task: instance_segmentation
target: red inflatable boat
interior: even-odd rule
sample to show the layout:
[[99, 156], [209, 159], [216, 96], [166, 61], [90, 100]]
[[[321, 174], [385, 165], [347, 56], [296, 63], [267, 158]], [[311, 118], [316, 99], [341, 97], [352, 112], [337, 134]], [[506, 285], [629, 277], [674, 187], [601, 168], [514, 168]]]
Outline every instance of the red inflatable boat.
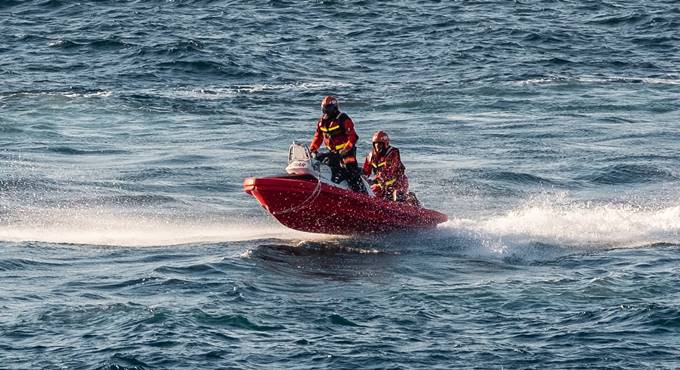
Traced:
[[265, 209], [282, 224], [293, 229], [306, 232], [347, 235], [385, 233], [400, 230], [412, 230], [434, 228], [437, 224], [447, 221], [447, 216], [442, 213], [405, 203], [392, 201], [374, 197], [372, 193], [365, 194], [352, 191], [344, 181], [339, 184], [330, 181], [331, 175], [330, 169], [322, 163], [312, 159], [306, 146], [293, 143], [289, 153], [289, 162], [286, 175], [258, 178], [246, 178], [243, 185], [245, 192], [254, 196]]

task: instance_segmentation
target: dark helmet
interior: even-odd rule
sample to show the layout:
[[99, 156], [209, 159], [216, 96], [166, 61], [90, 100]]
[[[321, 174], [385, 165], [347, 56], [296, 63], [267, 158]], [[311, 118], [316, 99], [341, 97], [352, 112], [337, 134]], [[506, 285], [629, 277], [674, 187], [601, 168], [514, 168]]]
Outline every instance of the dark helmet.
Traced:
[[338, 103], [336, 98], [332, 96], [327, 96], [322, 99], [321, 106], [322, 112], [325, 114], [331, 114], [335, 112], [339, 107]]

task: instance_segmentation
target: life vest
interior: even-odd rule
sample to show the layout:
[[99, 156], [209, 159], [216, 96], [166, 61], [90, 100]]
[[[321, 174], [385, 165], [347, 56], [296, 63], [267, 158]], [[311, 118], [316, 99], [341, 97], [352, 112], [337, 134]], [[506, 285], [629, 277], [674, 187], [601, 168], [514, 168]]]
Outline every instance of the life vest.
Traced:
[[387, 179], [382, 179], [384, 180], [383, 184], [379, 184], [385, 187], [389, 187], [399, 180], [405, 173], [405, 167], [401, 161], [400, 158], [398, 149], [392, 146], [390, 146], [387, 150], [384, 155], [380, 156], [373, 155], [376, 153], [371, 152], [370, 156], [370, 160], [371, 170], [373, 174], [378, 175], [387, 165], [387, 159], [391, 154], [396, 152], [397, 156], [399, 159], [399, 167], [395, 173], [393, 178]]
[[323, 133], [324, 141], [329, 148], [334, 151], [340, 151], [348, 145], [349, 138], [347, 136], [347, 132], [343, 122], [349, 117], [345, 113], [341, 112], [334, 118], [326, 121], [322, 119], [319, 120], [318, 125], [319, 130]]

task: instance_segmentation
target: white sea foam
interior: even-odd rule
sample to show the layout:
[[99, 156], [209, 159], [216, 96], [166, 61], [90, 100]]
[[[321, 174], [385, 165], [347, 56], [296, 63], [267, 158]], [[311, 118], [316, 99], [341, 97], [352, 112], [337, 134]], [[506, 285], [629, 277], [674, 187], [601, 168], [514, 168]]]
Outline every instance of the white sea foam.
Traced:
[[249, 93], [265, 91], [304, 91], [328, 89], [339, 88], [347, 88], [352, 86], [350, 84], [336, 81], [319, 81], [315, 82], [294, 83], [288, 84], [263, 84], [241, 85], [236, 88], [240, 92], [247, 92]]
[[451, 115], [447, 115], [447, 120], [451, 121], [468, 122], [491, 123], [508, 123], [517, 121], [518, 122], [526, 122], [526, 115], [515, 114], [506, 112], [476, 112], [478, 113]]
[[599, 84], [616, 83], [638, 83], [658, 85], [680, 85], [680, 76], [652, 77], [618, 76], [591, 76], [586, 75], [575, 77], [567, 76], [554, 76], [539, 78], [529, 79], [516, 82], [521, 85], [536, 85], [547, 84], [570, 83], [595, 83]]
[[[152, 89], [147, 89], [121, 92], [128, 94], [141, 94], [163, 98], [174, 98], [200, 100], [218, 100], [235, 97], [241, 94], [249, 94], [263, 92], [293, 92], [336, 89], [345, 89], [352, 86], [350, 84], [338, 81], [318, 81], [316, 82], [306, 82], [282, 84], [249, 84], [220, 87], [209, 87], [189, 89], [183, 88], [177, 88], [164, 90]], [[31, 98], [45, 96], [65, 97], [70, 99], [83, 98], [109, 97], [114, 95], [114, 91], [102, 90], [100, 91], [87, 91], [83, 92], [73, 91], [49, 91], [27, 92], [13, 92], [0, 95], [0, 100], [12, 97], [26, 97]]]
[[65, 40], [60, 39], [58, 40], [54, 40], [49, 42], [48, 45], [50, 47], [60, 46], [65, 44], [66, 43]]
[[498, 215], [479, 219], [453, 219], [444, 225], [442, 229], [455, 230], [458, 234], [472, 235], [487, 248], [500, 253], [506, 252], [509, 247], [533, 245], [540, 243], [565, 247], [580, 247], [595, 248], [599, 247], [616, 248], [634, 247], [659, 243], [680, 243], [680, 206], [676, 205], [663, 207], [645, 207], [628, 204], [599, 204], [588, 202], [577, 202], [565, 203], [564, 199], [550, 200], [531, 201], [520, 207]]
[[182, 89], [160, 90], [148, 90], [142, 91], [143, 94], [164, 98], [196, 99], [197, 100], [220, 100], [237, 96], [238, 92], [235, 88], [203, 88], [201, 89]]
[[82, 97], [86, 98], [99, 97], [109, 97], [113, 95], [113, 92], [109, 91], [97, 91], [93, 92], [80, 93], [72, 92], [68, 92], [53, 94], [55, 95], [59, 95], [70, 98], [77, 98]]
[[60, 210], [25, 211], [9, 220], [5, 219], [0, 226], [0, 240], [14, 242], [26, 242], [31, 241], [52, 243], [121, 246], [159, 246], [200, 243], [212, 243], [276, 238], [289, 240], [294, 239], [310, 239], [319, 238], [316, 235], [293, 231], [272, 223], [255, 224], [244, 221], [222, 221], [184, 220], [178, 217], [159, 217], [140, 215], [126, 215], [116, 211], [98, 210]]
[[217, 100], [235, 97], [241, 94], [249, 94], [263, 92], [292, 92], [335, 89], [344, 89], [352, 85], [343, 82], [323, 81], [317, 82], [307, 82], [284, 84], [248, 84], [223, 87], [207, 87], [196, 89], [190, 89], [146, 90], [140, 92], [143, 94], [167, 98], [177, 98], [203, 100]]
[[680, 78], [672, 76], [668, 76], [667, 78], [651, 78], [645, 77], [623, 76], [591, 77], [593, 76], [584, 76], [577, 79], [580, 82], [597, 83], [620, 82], [627, 83], [661, 84], [664, 85], [680, 85]]
[[83, 92], [73, 91], [49, 91], [27, 92], [13, 92], [0, 94], [0, 100], [17, 97], [24, 98], [49, 97], [63, 97], [71, 99], [84, 98], [94, 98], [109, 97], [113, 95], [113, 91], [104, 90], [99, 91], [87, 91]]

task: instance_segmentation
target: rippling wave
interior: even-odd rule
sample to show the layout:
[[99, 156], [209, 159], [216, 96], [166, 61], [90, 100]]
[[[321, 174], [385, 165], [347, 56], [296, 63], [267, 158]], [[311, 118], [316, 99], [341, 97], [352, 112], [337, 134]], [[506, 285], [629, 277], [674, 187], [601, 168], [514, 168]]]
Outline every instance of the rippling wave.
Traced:
[[[0, 360], [8, 368], [170, 369], [206, 368], [678, 368], [680, 206], [678, 202], [680, 118], [680, 12], [675, 2], [529, 2], [473, 1], [464, 2], [272, 1], [256, 3], [220, 0], [67, 2], [62, 0], [0, 1], [0, 287]], [[340, 106], [356, 123], [359, 156], [368, 153], [372, 132], [385, 129], [403, 156], [412, 189], [426, 206], [447, 213], [450, 220], [435, 230], [366, 238], [305, 234], [277, 225], [242, 189], [243, 178], [283, 172], [289, 142], [310, 140], [322, 95], [338, 95]]]

